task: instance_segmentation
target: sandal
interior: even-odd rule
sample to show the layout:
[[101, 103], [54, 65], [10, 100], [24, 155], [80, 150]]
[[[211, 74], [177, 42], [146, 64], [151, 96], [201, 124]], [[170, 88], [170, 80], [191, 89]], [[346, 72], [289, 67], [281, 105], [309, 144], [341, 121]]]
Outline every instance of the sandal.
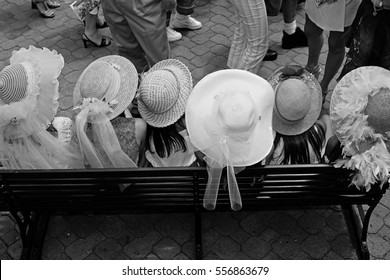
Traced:
[[[96, 28], [99, 29], [103, 29], [108, 27], [108, 25], [106, 21], [104, 21], [101, 25], [98, 23], [96, 23]], [[83, 24], [85, 27], [85, 21], [84, 19]]]
[[318, 63], [315, 67], [311, 67], [305, 66], [305, 70], [312, 74], [313, 76], [314, 74], [314, 76], [317, 80], [321, 71], [320, 65]]
[[111, 44], [111, 40], [102, 36], [102, 38], [100, 44], [98, 44], [93, 41], [86, 36], [85, 33], [82, 36], [83, 43], [85, 48], [87, 48], [88, 47], [87, 42], [89, 42], [96, 46], [97, 47], [105, 47], [110, 45]]
[[52, 0], [45, 0], [44, 2], [46, 3], [49, 8], [59, 8], [61, 6], [60, 3], [56, 2], [58, 1]]
[[40, 15], [45, 18], [53, 18], [55, 15], [54, 11], [50, 9], [49, 8], [46, 3], [45, 1], [41, 2], [36, 2], [36, 0], [32, 0], [31, 5], [32, 5], [32, 9], [37, 9]]

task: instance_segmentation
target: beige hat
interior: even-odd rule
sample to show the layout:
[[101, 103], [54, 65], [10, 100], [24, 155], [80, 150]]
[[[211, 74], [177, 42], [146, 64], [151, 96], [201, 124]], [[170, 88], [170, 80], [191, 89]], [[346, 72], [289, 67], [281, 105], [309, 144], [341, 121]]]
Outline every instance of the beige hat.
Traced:
[[303, 133], [309, 129], [317, 120], [321, 112], [322, 102], [322, 97], [320, 85], [315, 77], [301, 67], [299, 66], [287, 66], [274, 72], [268, 80], [274, 89], [275, 91], [275, 104], [273, 112], [273, 129], [283, 135], [298, 135]]
[[191, 73], [187, 67], [181, 62], [175, 59], [168, 59], [157, 63], [147, 72], [144, 75], [141, 81], [138, 91], [138, 109], [143, 119], [150, 125], [156, 127], [165, 127], [171, 125], [181, 118], [185, 112], [186, 103], [192, 89], [192, 78]]
[[111, 110], [108, 114], [109, 120], [113, 119], [122, 113], [131, 103], [135, 95], [138, 84], [138, 75], [135, 66], [127, 59], [118, 55], [109, 55], [95, 60], [82, 72], [75, 86], [73, 93], [73, 100], [74, 106], [80, 106], [83, 102], [83, 98], [95, 98], [99, 100], [104, 100], [110, 104]]
[[337, 137], [343, 146], [343, 152], [349, 159], [345, 160], [342, 164], [348, 168], [358, 170], [352, 183], [359, 187], [365, 187], [367, 190], [375, 182], [380, 181], [383, 183], [388, 180], [390, 167], [390, 154], [386, 147], [390, 134], [390, 71], [380, 67], [374, 66], [368, 66], [355, 69], [345, 75], [338, 83], [333, 92], [330, 104], [330, 117], [333, 128]]

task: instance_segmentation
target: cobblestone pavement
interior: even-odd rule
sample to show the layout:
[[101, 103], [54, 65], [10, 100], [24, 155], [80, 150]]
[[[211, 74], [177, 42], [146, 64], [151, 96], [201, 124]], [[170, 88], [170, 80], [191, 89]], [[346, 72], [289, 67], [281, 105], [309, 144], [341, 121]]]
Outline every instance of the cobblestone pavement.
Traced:
[[[357, 259], [354, 240], [350, 234], [340, 207], [336, 206], [276, 211], [224, 213], [211, 213], [203, 214], [203, 253], [205, 259]], [[43, 259], [194, 259], [194, 242], [192, 216], [185, 214], [167, 215], [169, 214], [149, 215], [128, 215], [96, 216], [55, 216], [51, 218], [43, 249]], [[96, 58], [115, 53], [115, 45], [104, 48], [83, 47], [82, 40], [83, 26], [64, 2], [58, 10], [54, 19], [42, 19], [36, 10], [31, 10], [31, 2], [22, 0], [1, 0], [2, 6], [0, 12], [0, 69], [8, 65], [12, 50], [31, 45], [57, 50], [65, 58], [65, 66], [60, 77], [60, 105], [58, 115], [73, 117], [72, 106], [72, 92], [74, 85], [82, 70]], [[171, 45], [172, 57], [180, 60], [188, 66], [192, 73], [195, 85], [204, 75], [226, 67], [226, 63], [233, 32], [234, 20], [231, 6], [227, 0], [196, 0], [195, 17], [203, 23], [203, 29], [195, 31], [182, 31], [183, 39]], [[388, 191], [373, 214], [369, 228], [368, 244], [372, 259], [390, 259], [390, 195]], [[282, 29], [283, 25], [282, 16], [269, 17], [269, 29], [270, 47], [278, 51], [279, 55], [278, 60], [271, 62], [263, 62], [259, 75], [266, 78], [278, 67], [292, 63], [305, 65], [307, 57], [307, 48], [300, 48], [286, 51], [281, 48]], [[8, 213], [0, 213], [0, 259], [18, 259], [21, 252], [21, 243], [15, 223]], [[297, 18], [298, 25], [302, 27], [304, 22], [304, 12], [301, 6]], [[324, 48], [319, 61], [324, 65], [327, 48]], [[105, 35], [110, 36], [108, 29], [102, 31]]]

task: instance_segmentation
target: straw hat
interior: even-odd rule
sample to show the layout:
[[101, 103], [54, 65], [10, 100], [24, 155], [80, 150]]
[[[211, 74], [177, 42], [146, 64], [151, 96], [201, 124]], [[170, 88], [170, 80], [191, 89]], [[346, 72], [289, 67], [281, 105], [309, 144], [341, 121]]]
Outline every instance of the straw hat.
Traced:
[[138, 75], [135, 66], [127, 59], [121, 56], [115, 55], [109, 55], [95, 60], [82, 72], [75, 86], [73, 93], [73, 98], [74, 106], [80, 106], [83, 102], [83, 98], [95, 98], [99, 100], [104, 100], [110, 104], [111, 110], [108, 114], [109, 120], [113, 119], [122, 113], [131, 103], [135, 95], [138, 84]]
[[192, 89], [192, 78], [191, 73], [187, 67], [181, 62], [175, 59], [168, 59], [157, 63], [147, 72], [144, 75], [141, 81], [138, 91], [138, 109], [143, 119], [150, 125], [156, 127], [166, 127], [176, 122], [185, 112], [186, 103]]
[[186, 125], [192, 143], [208, 157], [215, 161], [224, 161], [233, 166], [246, 166], [254, 164], [265, 158], [270, 151], [273, 143], [272, 124], [272, 110], [274, 103], [274, 91], [268, 82], [262, 78], [247, 71], [233, 69], [217, 71], [207, 75], [196, 85], [188, 100], [186, 111]]
[[46, 48], [40, 49], [30, 45], [29, 49], [22, 48], [17, 51], [13, 51], [10, 60], [10, 65], [5, 67], [0, 73], [0, 126], [5, 128], [10, 124], [14, 125], [11, 135], [9, 128], [7, 137], [13, 138], [26, 137], [48, 127], [57, 112], [59, 92], [58, 91], [59, 84], [57, 79], [64, 65], [64, 58], [54, 50], [51, 51]]
[[275, 91], [275, 104], [273, 112], [273, 129], [283, 135], [298, 135], [303, 133], [309, 129], [317, 120], [321, 112], [322, 100], [321, 88], [315, 77], [301, 67], [299, 66], [287, 66], [274, 72], [268, 80], [274, 89]]
[[352, 183], [360, 188], [364, 187], [368, 190], [371, 185], [379, 181], [382, 184], [389, 180], [390, 160], [390, 153], [386, 147], [390, 134], [390, 71], [380, 67], [372, 66], [367, 66], [355, 69], [345, 75], [338, 83], [333, 92], [330, 105], [330, 117], [333, 128], [337, 137], [343, 146], [343, 153], [347, 158], [340, 161], [338, 165], [353, 169], [358, 171], [355, 175]]

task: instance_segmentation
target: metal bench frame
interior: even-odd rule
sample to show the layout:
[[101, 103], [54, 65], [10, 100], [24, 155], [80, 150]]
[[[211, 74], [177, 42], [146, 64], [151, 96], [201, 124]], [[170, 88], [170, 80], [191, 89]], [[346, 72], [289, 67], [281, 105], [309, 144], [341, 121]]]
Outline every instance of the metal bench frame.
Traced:
[[[202, 200], [208, 176], [205, 167], [181, 167], [177, 168], [100, 169], [66, 170], [0, 170], [0, 211], [9, 211], [17, 223], [20, 230], [23, 248], [21, 259], [40, 259], [45, 235], [50, 215], [92, 213], [101, 214], [124, 213], [138, 213], [185, 212], [194, 214], [195, 232], [195, 255], [197, 259], [202, 259], [202, 215], [208, 215], [202, 205]], [[349, 186], [352, 174], [350, 170], [335, 168], [331, 165], [318, 164], [316, 165], [288, 165], [249, 167], [236, 175], [242, 198], [243, 206], [242, 211], [257, 211], [311, 205], [342, 205], [353, 217], [353, 229], [357, 236], [359, 257], [365, 259], [370, 257], [367, 245], [367, 232], [371, 214], [387, 189], [388, 183], [381, 188], [375, 184], [368, 193]], [[226, 181], [222, 179], [217, 204], [215, 211], [231, 211]], [[123, 192], [118, 188], [119, 184], [126, 184], [127, 188]], [[362, 205], [368, 205], [368, 211], [362, 211]]]

